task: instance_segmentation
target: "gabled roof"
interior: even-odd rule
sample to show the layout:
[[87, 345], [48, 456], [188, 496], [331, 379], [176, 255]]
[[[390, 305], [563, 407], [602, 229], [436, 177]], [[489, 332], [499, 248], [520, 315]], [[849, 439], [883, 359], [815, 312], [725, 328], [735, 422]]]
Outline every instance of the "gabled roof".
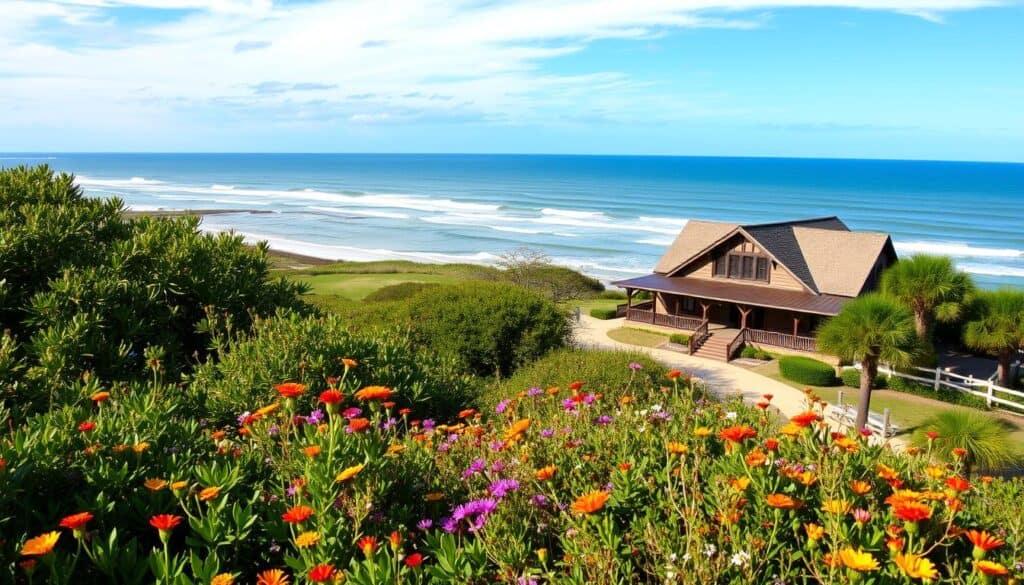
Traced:
[[753, 241], [777, 261], [812, 293], [837, 295], [850, 297], [858, 295], [862, 291], [878, 257], [891, 243], [887, 234], [872, 232], [853, 232], [836, 216], [791, 221], [755, 224], [740, 224], [723, 222], [689, 221], [655, 267], [656, 274], [673, 275], [737, 233]]

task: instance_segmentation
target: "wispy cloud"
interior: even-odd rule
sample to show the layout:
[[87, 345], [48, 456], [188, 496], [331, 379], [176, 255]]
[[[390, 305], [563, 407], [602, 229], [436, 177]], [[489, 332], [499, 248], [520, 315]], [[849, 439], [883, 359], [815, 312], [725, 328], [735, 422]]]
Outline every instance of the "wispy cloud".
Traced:
[[248, 41], [244, 40], [236, 43], [234, 47], [234, 53], [241, 53], [247, 51], [262, 49], [269, 47], [273, 44], [269, 41]]

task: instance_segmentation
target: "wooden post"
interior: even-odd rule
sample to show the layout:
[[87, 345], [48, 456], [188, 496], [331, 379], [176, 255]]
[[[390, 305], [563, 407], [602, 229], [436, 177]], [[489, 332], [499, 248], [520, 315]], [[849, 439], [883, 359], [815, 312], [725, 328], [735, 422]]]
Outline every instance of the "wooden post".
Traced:
[[889, 408], [885, 408], [883, 411], [883, 423], [882, 428], [883, 438], [889, 438], [890, 422], [890, 418], [891, 412]]
[[746, 308], [742, 305], [737, 305], [737, 309], [741, 312], [741, 330], [746, 329], [747, 318], [750, 313], [753, 309]]
[[[800, 318], [794, 315], [793, 320], [793, 337], [796, 338], [798, 335], [798, 325], [799, 327]], [[795, 343], [795, 339], [794, 340]]]
[[706, 302], [700, 302], [700, 303], [702, 310], [702, 320], [706, 321], [709, 308], [710, 308], [710, 303]]
[[837, 404], [840, 408], [843, 404], [844, 396], [844, 391], [842, 390], [838, 390], [837, 395]]
[[628, 288], [626, 289], [627, 295], [627, 313], [628, 315], [628, 311], [632, 308], [632, 298], [634, 293], [634, 289], [630, 289]]
[[659, 293], [654, 292], [652, 296], [652, 308], [650, 321], [651, 325], [655, 323], [657, 307]]
[[938, 367], [935, 368], [935, 373], [933, 385], [933, 390], [938, 391], [940, 387], [941, 369]]

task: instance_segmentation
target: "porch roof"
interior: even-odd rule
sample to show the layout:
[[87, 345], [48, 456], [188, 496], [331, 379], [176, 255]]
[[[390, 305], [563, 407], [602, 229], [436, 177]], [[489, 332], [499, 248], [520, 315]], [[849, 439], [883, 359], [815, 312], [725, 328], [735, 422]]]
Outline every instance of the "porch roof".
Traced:
[[724, 301], [769, 308], [793, 310], [799, 312], [830, 316], [838, 314], [843, 305], [851, 299], [847, 297], [776, 289], [754, 285], [749, 285], [685, 277], [670, 277], [660, 274], [651, 274], [646, 276], [613, 282], [618, 287], [689, 296], [718, 301]]

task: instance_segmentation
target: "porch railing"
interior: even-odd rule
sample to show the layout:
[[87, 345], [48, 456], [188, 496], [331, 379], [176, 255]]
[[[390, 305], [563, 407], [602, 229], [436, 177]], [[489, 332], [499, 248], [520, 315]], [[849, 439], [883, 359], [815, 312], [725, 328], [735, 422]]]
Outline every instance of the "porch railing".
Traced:
[[741, 329], [739, 333], [728, 345], [726, 351], [726, 361], [732, 360], [737, 351], [744, 345], [747, 339], [747, 333], [751, 330], [747, 329]]
[[702, 321], [700, 318], [681, 315], [659, 314], [654, 315], [654, 324], [676, 328], [690, 330], [695, 330], [701, 325]]
[[690, 355], [693, 355], [703, 344], [710, 335], [708, 327], [709, 321], [705, 319], [700, 322], [694, 329], [693, 333], [690, 337], [688, 344], [688, 350]]
[[748, 342], [770, 345], [803, 351], [813, 352], [817, 351], [816, 341], [815, 337], [796, 336], [789, 334], [756, 329], [745, 329], [745, 341]]

